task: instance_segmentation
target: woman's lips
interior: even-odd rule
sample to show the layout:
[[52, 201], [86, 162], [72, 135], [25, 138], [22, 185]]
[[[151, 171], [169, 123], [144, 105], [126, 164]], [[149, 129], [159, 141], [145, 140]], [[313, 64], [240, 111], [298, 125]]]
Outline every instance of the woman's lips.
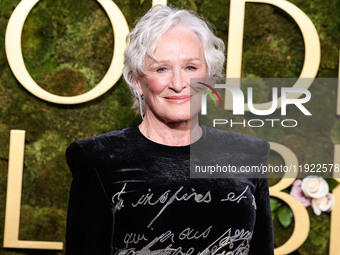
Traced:
[[174, 96], [164, 97], [165, 100], [170, 103], [175, 104], [182, 104], [190, 101], [191, 96], [189, 95], [187, 96]]

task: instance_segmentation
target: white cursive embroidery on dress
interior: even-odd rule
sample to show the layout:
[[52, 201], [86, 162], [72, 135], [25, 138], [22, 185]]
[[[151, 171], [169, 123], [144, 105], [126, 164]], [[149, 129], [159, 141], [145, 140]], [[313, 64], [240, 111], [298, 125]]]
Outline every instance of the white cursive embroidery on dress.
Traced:
[[152, 220], [148, 225], [147, 227], [150, 228], [151, 226], [159, 216], [163, 213], [166, 208], [174, 202], [177, 201], [187, 201], [191, 199], [195, 201], [197, 203], [210, 203], [211, 201], [211, 195], [209, 190], [205, 195], [194, 192], [190, 193], [191, 194], [185, 193], [180, 195], [181, 190], [182, 192], [183, 186], [182, 186], [169, 198], [171, 191], [172, 190], [168, 190], [161, 195], [158, 199], [154, 199], [154, 201], [152, 201], [154, 194], [150, 192], [146, 194], [141, 196], [136, 203], [132, 203], [132, 206], [135, 207], [142, 205], [155, 205], [159, 203], [164, 204], [165, 202], [165, 204], [159, 212]]
[[124, 207], [124, 201], [121, 197], [121, 195], [125, 193], [126, 183], [124, 183], [124, 184], [121, 191], [120, 191], [116, 193], [112, 196], [112, 203], [115, 204], [114, 211], [115, 212], [119, 210], [123, 207]]
[[[169, 230], [154, 239], [141, 249], [132, 248], [127, 248], [119, 250], [116, 254], [121, 255], [158, 255], [162, 254], [171, 255], [188, 255], [192, 254], [205, 255], [214, 255], [221, 254], [225, 255], [229, 254], [246, 255], [248, 254], [253, 233], [254, 232], [242, 229], [236, 229], [232, 235], [232, 228], [230, 228], [220, 236], [214, 241], [206, 248], [202, 251], [196, 251], [196, 249], [192, 247], [185, 252], [182, 246], [174, 247], [173, 244], [170, 244], [161, 249], [153, 250], [154, 245], [162, 243], [170, 239], [172, 242], [173, 233]], [[208, 229], [210, 230], [210, 226]]]
[[227, 198], [223, 199], [221, 199], [221, 202], [228, 201], [234, 202], [235, 200], [238, 203], [243, 199], [248, 197], [244, 195], [248, 189], [250, 187], [247, 185], [243, 192], [238, 196], [236, 198], [236, 194], [233, 192], [229, 192], [227, 196]]
[[252, 205], [254, 206], [255, 210], [257, 210], [256, 201], [254, 195], [252, 195], [253, 200]]

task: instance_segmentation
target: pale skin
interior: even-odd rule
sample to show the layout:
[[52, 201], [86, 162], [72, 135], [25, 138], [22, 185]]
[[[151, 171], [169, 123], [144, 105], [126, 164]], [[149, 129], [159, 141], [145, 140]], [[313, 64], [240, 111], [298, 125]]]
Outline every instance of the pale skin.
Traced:
[[146, 104], [146, 109], [144, 118], [139, 128], [143, 135], [154, 142], [171, 146], [184, 146], [196, 141], [200, 138], [202, 131], [198, 124], [198, 117], [199, 109], [193, 109], [190, 115], [190, 101], [199, 100], [200, 94], [194, 89], [190, 87], [190, 78], [206, 78], [208, 74], [203, 47], [197, 35], [186, 28], [179, 26], [175, 26], [169, 31], [159, 40], [154, 53], [156, 60], [146, 54], [145, 61], [144, 75], [136, 77], [135, 85], [140, 94], [144, 96]]

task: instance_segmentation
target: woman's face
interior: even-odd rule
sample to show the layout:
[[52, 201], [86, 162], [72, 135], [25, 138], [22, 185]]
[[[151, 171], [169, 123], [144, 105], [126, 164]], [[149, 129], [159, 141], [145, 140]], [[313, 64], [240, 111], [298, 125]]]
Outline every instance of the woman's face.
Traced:
[[[145, 59], [145, 75], [141, 76], [136, 82], [137, 88], [144, 97], [146, 104], [146, 115], [152, 114], [158, 119], [165, 123], [174, 122], [180, 122], [190, 120], [190, 101], [196, 100], [200, 101], [198, 98], [200, 94], [197, 89], [190, 88], [190, 78], [206, 78], [208, 74], [205, 60], [203, 47], [199, 39], [195, 33], [183, 27], [178, 26], [173, 28], [168, 32], [159, 40], [154, 53], [155, 59], [147, 55]], [[199, 109], [193, 114], [198, 115]]]

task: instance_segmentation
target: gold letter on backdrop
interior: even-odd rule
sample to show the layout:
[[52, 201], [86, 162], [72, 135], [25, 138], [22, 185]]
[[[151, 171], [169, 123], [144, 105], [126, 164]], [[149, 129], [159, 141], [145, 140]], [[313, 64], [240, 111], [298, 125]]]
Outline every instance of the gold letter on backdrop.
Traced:
[[[288, 254], [294, 251], [302, 245], [307, 238], [309, 233], [310, 224], [309, 217], [308, 213], [305, 207], [298, 201], [295, 198], [284, 192], [282, 190], [290, 186], [294, 181], [298, 173], [296, 172], [287, 172], [283, 177], [280, 182], [270, 187], [270, 195], [278, 198], [284, 201], [291, 209], [294, 215], [294, 228], [292, 236], [288, 239], [286, 243], [279, 247], [275, 249], [275, 255], [281, 255]], [[275, 151], [280, 154], [284, 161], [285, 165], [289, 165], [298, 166], [298, 160], [295, 154], [288, 148], [280, 144], [271, 142], [270, 144], [271, 150]]]
[[24, 154], [25, 132], [24, 130], [11, 130], [10, 138], [9, 161], [8, 172], [6, 205], [4, 235], [4, 242], [3, 247], [8, 248], [40, 249], [44, 249], [63, 250], [63, 243], [61, 242], [30, 241], [19, 240], [20, 216], [21, 198], [22, 186], [23, 166]]
[[[305, 44], [305, 56], [304, 63], [300, 78], [311, 78], [309, 79], [300, 79], [295, 83], [293, 87], [298, 88], [303, 88], [308, 89], [312, 83], [313, 79], [316, 75], [319, 67], [320, 59], [320, 44], [317, 32], [313, 24], [306, 14], [299, 9], [299, 8], [285, 0], [230, 0], [229, 32], [228, 39], [227, 67], [226, 76], [227, 78], [241, 78], [241, 72], [242, 56], [243, 34], [244, 26], [245, 6], [246, 2], [255, 3], [264, 3], [273, 5], [283, 10], [295, 20], [301, 31]], [[232, 109], [232, 99], [230, 94], [226, 90], [225, 105], [225, 109], [230, 110]], [[254, 104], [255, 108], [261, 110], [265, 110], [270, 108], [272, 104], [270, 101], [266, 103], [258, 104]], [[300, 93], [296, 93], [291, 98], [298, 99], [302, 94]], [[278, 98], [278, 107], [281, 107], [281, 98]], [[237, 82], [232, 84], [240, 87], [240, 80]], [[249, 111], [248, 107], [244, 106], [246, 110]]]
[[340, 113], [340, 52], [339, 54], [339, 63], [338, 78], [338, 84], [337, 99], [337, 113], [336, 113], [339, 117]]
[[[339, 184], [332, 192], [335, 198], [335, 203], [331, 213], [331, 218], [330, 239], [330, 244], [329, 255], [336, 255], [340, 254], [340, 246], [339, 244], [340, 230], [340, 186]], [[338, 144], [334, 146], [334, 164], [336, 164], [340, 165], [340, 144], [339, 146]], [[338, 171], [335, 175], [337, 181], [340, 182], [340, 174]]]
[[100, 96], [109, 90], [119, 79], [122, 73], [124, 59], [123, 54], [126, 46], [125, 39], [129, 31], [125, 17], [115, 3], [110, 0], [96, 0], [102, 5], [108, 16], [112, 25], [114, 33], [114, 51], [111, 64], [107, 72], [104, 77], [96, 87], [89, 91], [81, 95], [68, 97], [55, 95], [43, 89], [32, 79], [25, 66], [22, 54], [21, 45], [21, 36], [23, 27], [27, 16], [38, 0], [26, 0], [20, 2], [13, 12], [9, 20], [6, 32], [5, 47], [8, 60], [11, 70], [19, 82], [29, 91], [34, 95], [44, 100], [55, 103], [64, 104], [74, 104], [86, 102], [94, 99]]
[[153, 0], [152, 2], [152, 6], [159, 5], [165, 5], [166, 7], [167, 3], [167, 0]]
[[[335, 203], [331, 213], [331, 219], [330, 240], [330, 246], [329, 255], [336, 255], [340, 254], [340, 246], [338, 241], [340, 236], [340, 184], [339, 186], [335, 188], [332, 192], [335, 198]], [[337, 115], [340, 115], [340, 53], [339, 55], [339, 60], [338, 83], [337, 106]], [[335, 144], [334, 147], [334, 164], [336, 164], [340, 165], [340, 144]], [[334, 172], [333, 177], [335, 177], [338, 182], [340, 182], [340, 172]]]

